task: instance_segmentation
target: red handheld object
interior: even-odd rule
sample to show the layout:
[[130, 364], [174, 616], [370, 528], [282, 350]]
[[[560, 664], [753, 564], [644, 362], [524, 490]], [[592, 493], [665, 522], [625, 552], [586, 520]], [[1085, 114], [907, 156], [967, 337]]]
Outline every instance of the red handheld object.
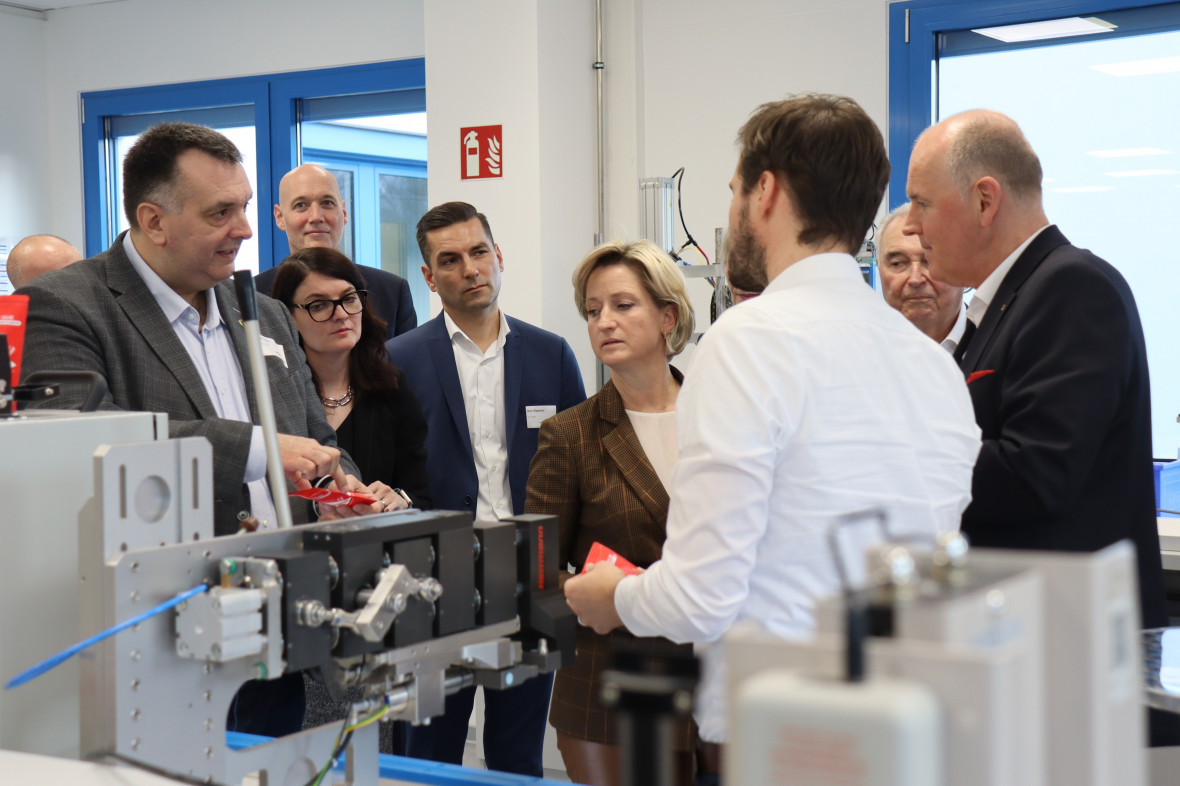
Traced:
[[586, 559], [582, 572], [585, 573], [589, 566], [601, 562], [606, 562], [620, 568], [628, 576], [637, 574], [639, 569], [614, 551], [599, 542], [594, 542]]
[[290, 492], [289, 496], [302, 498], [314, 501], [321, 505], [343, 505], [349, 507], [357, 505], [373, 504], [380, 501], [367, 495], [350, 492], [342, 492], [337, 490], [324, 488], [311, 488], [302, 490]]

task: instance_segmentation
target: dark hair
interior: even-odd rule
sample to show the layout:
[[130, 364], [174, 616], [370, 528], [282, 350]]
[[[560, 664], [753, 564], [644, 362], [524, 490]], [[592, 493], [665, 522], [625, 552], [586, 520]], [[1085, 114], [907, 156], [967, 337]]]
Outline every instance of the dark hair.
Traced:
[[[349, 380], [354, 389], [360, 394], [373, 394], [395, 392], [398, 388], [398, 376], [385, 351], [386, 323], [378, 317], [367, 304], [361, 314], [361, 334], [349, 357]], [[327, 247], [307, 247], [294, 252], [280, 264], [269, 295], [283, 303], [293, 312], [294, 305], [294, 293], [310, 273], [346, 281], [358, 290], [366, 290], [366, 284], [359, 268], [341, 252]], [[312, 373], [318, 394], [323, 395], [320, 382]]]
[[765, 170], [783, 177], [802, 225], [798, 240], [807, 246], [834, 239], [851, 253], [857, 252], [878, 210], [889, 179], [890, 167], [881, 132], [860, 106], [848, 97], [823, 94], [807, 94], [760, 106], [738, 132], [740, 151], [738, 169], [744, 193], [748, 193]]
[[487, 217], [470, 204], [465, 202], [455, 201], [441, 204], [430, 209], [417, 223], [416, 238], [423, 259], [427, 266], [431, 266], [431, 257], [427, 233], [478, 218], [489, 241], [494, 244], [494, 240]]
[[137, 207], [144, 202], [154, 202], [173, 212], [180, 210], [175, 189], [177, 176], [177, 159], [188, 150], [195, 149], [225, 163], [238, 164], [242, 163], [242, 155], [234, 143], [220, 133], [209, 127], [180, 122], [165, 122], [153, 126], [143, 133], [131, 147], [123, 162], [124, 211], [131, 227], [138, 228]]

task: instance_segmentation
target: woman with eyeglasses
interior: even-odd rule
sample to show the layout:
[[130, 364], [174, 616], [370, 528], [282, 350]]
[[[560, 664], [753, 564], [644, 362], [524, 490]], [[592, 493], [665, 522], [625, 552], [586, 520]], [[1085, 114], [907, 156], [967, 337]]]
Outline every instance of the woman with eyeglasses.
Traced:
[[386, 506], [391, 510], [412, 505], [426, 510], [431, 504], [426, 474], [425, 451], [426, 422], [420, 404], [404, 378], [404, 374], [389, 363], [384, 346], [387, 326], [370, 310], [365, 309], [365, 282], [358, 267], [338, 250], [321, 247], [307, 247], [292, 254], [280, 265], [270, 295], [285, 304], [292, 314], [328, 423], [335, 429], [339, 446], [348, 452], [359, 467], [363, 483], [383, 482], [398, 492]]

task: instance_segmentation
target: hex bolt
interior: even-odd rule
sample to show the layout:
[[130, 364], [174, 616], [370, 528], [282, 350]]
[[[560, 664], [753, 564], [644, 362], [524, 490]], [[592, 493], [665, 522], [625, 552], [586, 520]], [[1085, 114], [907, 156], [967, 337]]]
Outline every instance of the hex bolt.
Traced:
[[132, 650], [130, 654], [131, 661], [139, 661], [141, 657], [141, 654], [139, 650]]
[[140, 738], [132, 738], [130, 745], [131, 749], [136, 751], [139, 747], [141, 742]]
[[134, 708], [131, 712], [131, 719], [137, 721], [142, 711], [138, 708]]

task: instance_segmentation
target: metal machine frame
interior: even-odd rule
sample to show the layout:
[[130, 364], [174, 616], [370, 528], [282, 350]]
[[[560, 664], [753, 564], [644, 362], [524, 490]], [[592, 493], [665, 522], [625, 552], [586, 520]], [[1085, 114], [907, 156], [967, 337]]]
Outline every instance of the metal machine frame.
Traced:
[[[352, 708], [354, 723], [376, 717], [422, 722], [442, 712], [446, 695], [472, 683], [498, 689], [561, 666], [573, 657], [574, 619], [557, 590], [556, 549], [544, 550], [544, 540], [556, 543], [556, 518], [527, 515], [476, 528], [465, 513], [400, 512], [213, 539], [207, 443], [198, 438], [105, 447], [96, 458], [95, 497], [80, 521], [81, 615], [84, 635], [98, 632], [203, 582], [212, 589], [93, 648], [82, 659], [82, 755], [116, 754], [216, 782], [236, 782], [257, 771], [264, 785], [306, 783], [332, 757], [341, 727], [336, 723], [235, 752], [226, 747], [226, 715], [236, 691], [246, 680], [274, 678], [285, 672], [319, 667], [331, 687], [362, 686], [364, 699]], [[346, 783], [364, 786], [377, 783], [377, 725], [358, 727], [347, 747]]]

